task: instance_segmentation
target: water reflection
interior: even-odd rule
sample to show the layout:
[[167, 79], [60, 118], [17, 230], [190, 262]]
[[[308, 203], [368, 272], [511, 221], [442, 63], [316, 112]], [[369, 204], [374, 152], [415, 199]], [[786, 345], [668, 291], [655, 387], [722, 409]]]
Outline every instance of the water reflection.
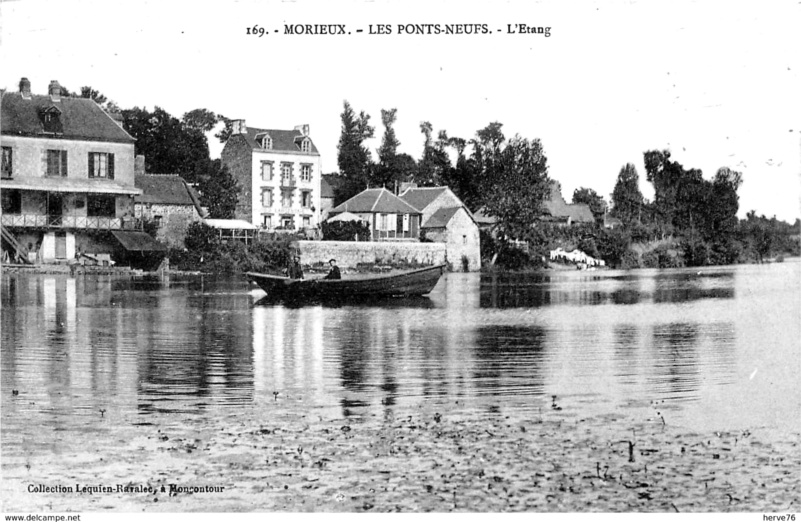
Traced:
[[[303, 412], [312, 409], [357, 420], [368, 415], [389, 417], [399, 410], [424, 407], [527, 411], [549, 403], [549, 396], [582, 397], [584, 411], [605, 410], [635, 399], [667, 401], [697, 422], [716, 407], [730, 418], [750, 419], [760, 404], [771, 404], [769, 421], [776, 422], [800, 400], [795, 388], [767, 386], [772, 375], [783, 376], [796, 354], [798, 301], [783, 280], [792, 267], [778, 267], [776, 272], [761, 271], [741, 279], [742, 269], [711, 272], [562, 273], [530, 275], [447, 274], [428, 298], [290, 307], [262, 300], [263, 293], [242, 280], [122, 280], [106, 276], [86, 277], [9, 275], [2, 278], [2, 387], [21, 390], [30, 400], [13, 402], [3, 396], [3, 421], [21, 416], [44, 415], [43, 423], [64, 429], [82, 417], [112, 407], [131, 423], [162, 414], [211, 415], [220, 407], [248, 407], [289, 400]], [[750, 407], [722, 409], [721, 404], [736, 400]], [[770, 338], [771, 350], [754, 346]], [[760, 378], [748, 380], [756, 367]]]

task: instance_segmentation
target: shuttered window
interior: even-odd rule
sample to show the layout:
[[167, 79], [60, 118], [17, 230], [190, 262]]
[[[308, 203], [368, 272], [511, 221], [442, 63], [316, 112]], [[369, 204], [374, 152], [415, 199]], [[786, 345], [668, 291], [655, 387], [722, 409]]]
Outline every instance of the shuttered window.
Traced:
[[88, 155], [88, 178], [95, 178], [114, 179], [114, 153], [104, 153], [90, 152]]

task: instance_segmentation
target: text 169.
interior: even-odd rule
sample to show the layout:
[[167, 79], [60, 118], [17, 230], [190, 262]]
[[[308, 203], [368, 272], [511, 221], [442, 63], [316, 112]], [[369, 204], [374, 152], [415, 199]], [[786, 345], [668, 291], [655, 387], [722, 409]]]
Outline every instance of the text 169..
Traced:
[[268, 33], [267, 32], [264, 27], [260, 27], [257, 25], [252, 26], [254, 27], [247, 27], [246, 30], [246, 34], [249, 35], [258, 35], [259, 37], [263, 36]]

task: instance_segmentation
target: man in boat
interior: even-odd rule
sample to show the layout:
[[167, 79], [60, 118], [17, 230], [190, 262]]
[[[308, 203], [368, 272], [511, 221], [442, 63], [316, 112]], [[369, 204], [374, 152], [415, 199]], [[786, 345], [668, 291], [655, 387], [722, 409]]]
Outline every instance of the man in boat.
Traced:
[[324, 279], [334, 279], [338, 280], [341, 279], [341, 274], [335, 259], [330, 259], [329, 263], [331, 267], [329, 272]]
[[287, 270], [287, 276], [292, 279], [302, 279], [304, 278], [302, 270], [300, 263], [300, 257], [296, 254], [291, 257]]

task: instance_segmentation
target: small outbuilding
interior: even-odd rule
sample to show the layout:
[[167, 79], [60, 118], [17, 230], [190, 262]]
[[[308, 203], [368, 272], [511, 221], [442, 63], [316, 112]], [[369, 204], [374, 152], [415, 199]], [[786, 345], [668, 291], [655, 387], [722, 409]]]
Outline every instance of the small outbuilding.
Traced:
[[421, 211], [423, 219], [421, 229], [427, 240], [446, 244], [447, 259], [454, 270], [475, 271], [480, 270], [481, 264], [479, 227], [472, 214], [457, 196], [447, 187], [409, 187], [399, 197]]
[[367, 189], [349, 199], [331, 210], [328, 216], [334, 216], [347, 212], [353, 214], [370, 225], [371, 241], [401, 240], [399, 239], [415, 240], [419, 239], [420, 224], [422, 212], [393, 194], [385, 188], [378, 189]]

